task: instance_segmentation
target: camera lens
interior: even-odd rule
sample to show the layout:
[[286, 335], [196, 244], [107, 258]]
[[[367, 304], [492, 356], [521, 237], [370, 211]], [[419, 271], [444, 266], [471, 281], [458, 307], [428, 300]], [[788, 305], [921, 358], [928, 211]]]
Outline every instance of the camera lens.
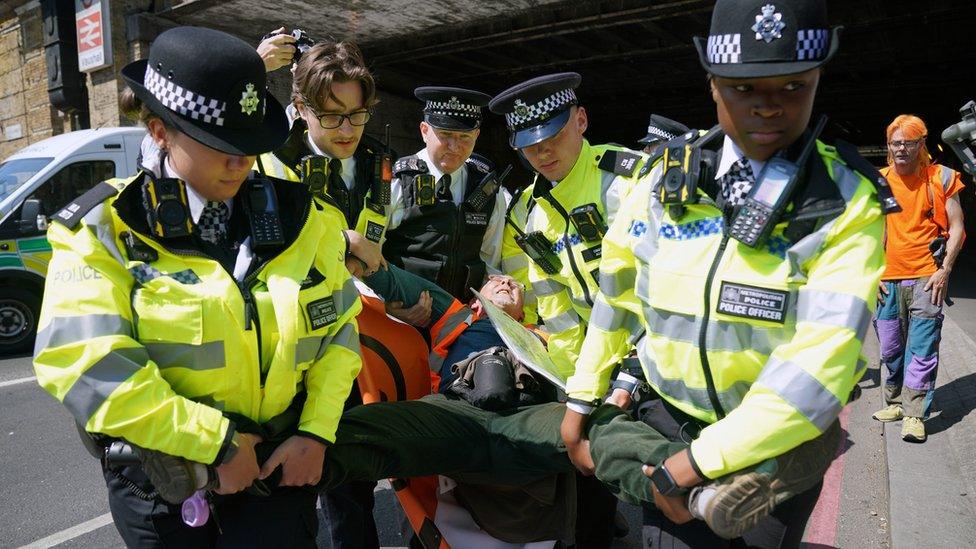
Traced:
[[671, 168], [665, 173], [663, 182], [665, 190], [669, 193], [674, 193], [680, 190], [683, 183], [683, 173], [680, 168]]
[[161, 224], [168, 226], [178, 226], [183, 224], [186, 219], [186, 214], [184, 209], [181, 204], [175, 201], [171, 201], [167, 200], [160, 203], [157, 208], [157, 217]]
[[424, 185], [418, 188], [419, 196], [419, 200], [426, 202], [433, 200], [435, 191], [433, 187]]

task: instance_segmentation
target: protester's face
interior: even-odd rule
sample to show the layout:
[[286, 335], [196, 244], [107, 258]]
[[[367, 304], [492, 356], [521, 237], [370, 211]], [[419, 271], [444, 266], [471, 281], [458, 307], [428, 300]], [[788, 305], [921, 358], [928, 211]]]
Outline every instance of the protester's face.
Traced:
[[184, 178], [186, 183], [206, 200], [225, 201], [235, 196], [255, 162], [255, 156], [242, 156], [223, 153], [200, 143], [179, 131], [167, 129], [159, 119], [153, 119], [148, 122], [148, 129], [159, 147], [166, 150], [172, 168]]
[[466, 131], [455, 131], [439, 129], [429, 125], [425, 122], [420, 122], [420, 128], [421, 134], [430, 158], [442, 173], [449, 174], [459, 169], [472, 153], [481, 129]]
[[358, 81], [332, 82], [330, 89], [331, 93], [326, 92], [320, 99], [321, 110], [309, 105], [304, 104], [298, 109], [308, 127], [310, 139], [324, 152], [335, 159], [343, 159], [351, 157], [357, 149], [366, 125], [355, 126], [345, 117], [339, 127], [328, 129], [322, 127], [317, 117], [326, 114], [348, 114], [365, 110], [362, 86]]
[[517, 319], [522, 319], [524, 301], [522, 285], [509, 276], [498, 275], [496, 276], [491, 276], [482, 288], [481, 293], [492, 303], [502, 309], [510, 316]]
[[914, 170], [918, 163], [921, 145], [924, 138], [910, 139], [900, 129], [896, 129], [892, 134], [888, 144], [889, 150], [894, 161], [896, 168], [904, 168], [910, 171]]
[[549, 181], [558, 182], [565, 178], [573, 168], [579, 156], [582, 146], [584, 133], [587, 127], [587, 116], [584, 108], [573, 106], [571, 110], [571, 115], [565, 126], [555, 135], [539, 143], [520, 149], [525, 157], [535, 170]]
[[711, 94], [717, 106], [717, 114], [720, 125], [750, 159], [765, 161], [778, 151], [787, 147], [797, 140], [808, 125], [819, 80], [820, 70], [814, 69], [806, 72], [792, 75], [762, 78], [736, 79], [714, 76], [711, 81]]

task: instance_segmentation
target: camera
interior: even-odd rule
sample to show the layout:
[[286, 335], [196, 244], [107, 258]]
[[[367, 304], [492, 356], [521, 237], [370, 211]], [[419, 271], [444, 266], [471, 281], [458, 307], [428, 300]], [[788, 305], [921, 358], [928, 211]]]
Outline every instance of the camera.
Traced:
[[[309, 50], [316, 42], [310, 38], [304, 30], [295, 28], [289, 33], [295, 40], [294, 46], [296, 49], [292, 60], [295, 64], [300, 60], [301, 56]], [[275, 35], [275, 33], [268, 33], [262, 37], [261, 42]]]
[[587, 242], [600, 242], [607, 231], [607, 227], [595, 203], [590, 203], [573, 209], [570, 213], [570, 219], [582, 239]]
[[324, 156], [314, 155], [307, 155], [301, 159], [300, 164], [301, 180], [308, 188], [311, 194], [316, 196], [320, 196], [325, 193], [328, 180], [328, 161]]
[[416, 195], [416, 203], [420, 206], [426, 206], [433, 205], [436, 201], [436, 182], [434, 176], [430, 174], [420, 174], [415, 177]]
[[976, 175], [976, 155], [973, 154], [976, 147], [976, 102], [970, 101], [960, 109], [961, 121], [948, 127], [943, 131], [941, 136], [943, 140], [959, 158], [963, 165], [964, 171], [971, 175]]
[[151, 233], [161, 238], [169, 238], [186, 236], [192, 233], [192, 226], [185, 186], [181, 180], [173, 178], [163, 178], [157, 179], [149, 177], [143, 186], [143, 202], [147, 215], [147, 220]]
[[672, 208], [672, 216], [679, 217], [684, 213], [684, 205], [697, 203], [698, 199], [697, 190], [713, 183], [717, 160], [717, 154], [713, 151], [703, 149], [699, 146], [679, 142], [664, 149], [662, 164], [664, 172], [660, 183], [655, 191], [661, 204]]

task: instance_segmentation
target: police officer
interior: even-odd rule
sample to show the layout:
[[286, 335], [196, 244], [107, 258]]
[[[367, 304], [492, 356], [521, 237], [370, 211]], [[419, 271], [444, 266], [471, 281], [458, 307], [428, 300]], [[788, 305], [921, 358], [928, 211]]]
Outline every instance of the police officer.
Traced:
[[[326, 40], [317, 43], [299, 56], [294, 67], [291, 96], [295, 117], [286, 142], [276, 150], [258, 157], [258, 167], [269, 175], [293, 181], [303, 180], [302, 175], [311, 170], [309, 162], [317, 159], [323, 169], [312, 193], [327, 212], [338, 217], [350, 240], [354, 254], [367, 264], [367, 273], [375, 272], [382, 263], [381, 244], [387, 230], [390, 199], [388, 181], [382, 179], [382, 157], [387, 151], [383, 144], [363, 132], [372, 114], [372, 109], [377, 101], [374, 81], [357, 46], [349, 42]], [[293, 38], [289, 42], [277, 34], [266, 39], [261, 45], [280, 43], [270, 51], [287, 54], [295, 51]]]
[[[527, 264], [527, 278], [538, 301], [538, 314], [550, 335], [548, 346], [553, 361], [567, 375], [572, 373], [598, 289], [596, 277], [601, 251], [601, 239], [620, 206], [621, 201], [635, 184], [645, 158], [642, 154], [616, 145], [590, 145], [583, 135], [587, 127], [587, 115], [574, 93], [582, 78], [576, 73], [560, 73], [534, 78], [501, 92], [491, 102], [490, 109], [497, 114], [503, 114], [511, 134], [509, 142], [539, 174], [530, 192], [523, 192], [527, 220], [523, 228], [516, 221], [507, 226], [506, 249], [509, 253], [518, 248], [531, 259]], [[518, 262], [507, 254], [505, 259], [510, 265]]]
[[467, 301], [471, 296], [469, 288], [480, 288], [488, 274], [499, 273], [501, 246], [507, 197], [504, 190], [498, 185], [494, 167], [486, 158], [472, 154], [480, 131], [483, 107], [488, 104], [489, 96], [477, 91], [446, 87], [420, 87], [415, 90], [415, 96], [425, 102], [420, 130], [426, 148], [413, 155], [401, 158], [394, 164], [393, 205], [384, 253], [391, 263], [434, 282], [462, 301]]
[[657, 114], [650, 114], [647, 135], [637, 141], [644, 146], [642, 151], [647, 154], [653, 156], [660, 148], [665, 143], [690, 131], [688, 127], [681, 123]]
[[[68, 275], [48, 277], [34, 361], [39, 383], [66, 406], [81, 427], [104, 445], [121, 439], [137, 447], [143, 466], [102, 463], [113, 517], [125, 543], [131, 547], [284, 545], [315, 547], [315, 494], [306, 487], [320, 479], [326, 446], [334, 441], [342, 404], [361, 365], [355, 317], [361, 306], [342, 259], [347, 248], [336, 224], [318, 210], [304, 187], [249, 174], [257, 155], [281, 146], [289, 130], [283, 108], [266, 89], [266, 75], [261, 59], [247, 43], [224, 33], [204, 28], [180, 27], [163, 32], [153, 43], [148, 60], [134, 61], [121, 71], [129, 88], [122, 96], [123, 111], [137, 114], [162, 152], [156, 163], [131, 177], [101, 183], [56, 215], [48, 235], [54, 252], [49, 268]], [[197, 463], [188, 486], [213, 488], [212, 504], [218, 518], [196, 529], [184, 525], [179, 504], [158, 494], [172, 494], [184, 468], [168, 476], [149, 464]]]
[[[630, 196], [606, 237], [600, 269], [600, 291], [576, 371], [566, 385], [570, 400], [561, 431], [572, 458], [579, 463], [588, 459], [582, 431], [588, 413], [606, 391], [611, 370], [630, 350], [631, 325], [637, 323], [647, 332], [636, 348], [647, 383], [662, 396], [674, 424], [691, 440], [690, 449], [675, 453], [651, 474], [655, 503], [663, 511], [654, 546], [728, 546], [698, 523], [681, 525], [691, 517], [683, 506], [683, 494], [697, 484], [750, 466], [804, 443], [838, 436], [837, 418], [866, 366], [860, 352], [874, 306], [874, 296], [883, 267], [881, 197], [889, 211], [893, 206], [877, 172], [848, 144], [823, 144], [808, 127], [822, 67], [838, 49], [838, 29], [828, 29], [824, 0], [773, 2], [762, 0], [719, 0], [715, 5], [708, 38], [695, 40], [717, 110], [719, 125], [689, 145], [716, 156], [717, 170], [690, 182], [695, 173], [664, 157]], [[748, 546], [797, 546], [820, 491], [820, 484], [778, 504], [771, 516], [742, 534]], [[667, 188], [698, 188], [691, 200], [667, 198], [659, 186], [666, 172]], [[743, 526], [757, 523], [747, 515], [755, 508], [747, 505], [731, 516]], [[752, 239], [762, 229], [772, 229], [764, 239]], [[822, 449], [832, 457], [835, 447], [828, 443]], [[805, 147], [811, 152], [805, 160], [799, 157]], [[775, 161], [776, 171], [764, 172]]]

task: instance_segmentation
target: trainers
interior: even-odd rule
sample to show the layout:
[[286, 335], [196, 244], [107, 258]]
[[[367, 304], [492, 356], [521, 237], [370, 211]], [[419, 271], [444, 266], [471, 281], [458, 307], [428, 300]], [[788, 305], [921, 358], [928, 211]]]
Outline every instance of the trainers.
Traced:
[[824, 434], [793, 449], [778, 457], [768, 459], [751, 468], [728, 475], [710, 484], [694, 488], [689, 495], [689, 510], [693, 516], [705, 521], [713, 532], [726, 539], [738, 538], [771, 513], [776, 506], [790, 498], [815, 486], [822, 478], [837, 452], [841, 436], [840, 422], [835, 421]]
[[927, 437], [924, 424], [921, 418], [913, 417], [905, 417], [903, 423], [901, 434], [903, 440], [911, 442], [924, 442]]
[[892, 404], [876, 412], [872, 416], [874, 419], [882, 422], [894, 422], [903, 419], [904, 415], [902, 406], [899, 404]]

